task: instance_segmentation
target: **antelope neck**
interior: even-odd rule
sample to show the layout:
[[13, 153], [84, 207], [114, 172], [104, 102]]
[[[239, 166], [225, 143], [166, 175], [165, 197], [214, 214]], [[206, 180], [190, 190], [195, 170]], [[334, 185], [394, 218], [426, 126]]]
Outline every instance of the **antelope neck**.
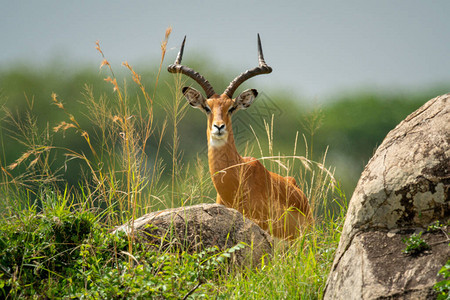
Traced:
[[237, 151], [233, 135], [231, 128], [229, 128], [228, 140], [224, 145], [219, 147], [215, 147], [211, 146], [209, 139], [208, 142], [208, 157], [210, 173], [214, 174], [232, 166], [239, 164], [243, 162], [242, 158]]

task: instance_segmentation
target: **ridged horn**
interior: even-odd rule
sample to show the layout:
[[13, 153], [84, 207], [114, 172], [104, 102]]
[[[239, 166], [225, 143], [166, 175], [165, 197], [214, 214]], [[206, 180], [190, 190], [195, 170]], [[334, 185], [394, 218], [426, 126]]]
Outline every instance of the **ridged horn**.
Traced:
[[186, 39], [185, 35], [180, 50], [174, 63], [168, 66], [168, 72], [173, 73], [181, 73], [193, 79], [202, 87], [206, 94], [207, 98], [209, 98], [215, 94], [214, 90], [210, 83], [200, 74], [192, 69], [181, 64], [184, 48]]
[[258, 75], [272, 73], [272, 68], [266, 64], [264, 58], [261, 44], [260, 35], [257, 35], [258, 41], [258, 52], [259, 66], [253, 69], [245, 71], [234, 79], [225, 90], [224, 93], [231, 99], [236, 90], [242, 83], [251, 78]]

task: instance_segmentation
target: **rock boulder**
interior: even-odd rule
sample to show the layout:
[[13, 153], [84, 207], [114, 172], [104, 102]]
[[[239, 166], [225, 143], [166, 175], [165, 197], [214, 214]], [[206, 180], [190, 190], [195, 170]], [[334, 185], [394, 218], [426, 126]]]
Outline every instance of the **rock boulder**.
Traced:
[[[242, 249], [234, 253], [233, 259], [235, 263], [255, 266], [259, 265], [264, 257], [269, 258], [272, 254], [273, 241], [271, 236], [252, 221], [246, 218], [236, 210], [217, 204], [201, 204], [192, 206], [170, 209], [149, 213], [139, 218], [134, 221], [134, 233], [159, 248], [163, 249], [176, 247], [190, 252], [199, 251], [216, 246], [221, 250], [230, 248], [241, 242], [247, 245]], [[133, 227], [129, 224], [125, 224], [116, 229], [130, 233]]]
[[[437, 273], [450, 257], [448, 231], [446, 226], [434, 232], [427, 232], [426, 228], [431, 223], [439, 220], [441, 224], [447, 224], [450, 217], [450, 159], [450, 93], [433, 99], [410, 115], [388, 134], [367, 165], [361, 176], [350, 202], [340, 242], [327, 283], [324, 299], [426, 299], [434, 297], [432, 287], [438, 279]], [[407, 246], [401, 241], [415, 232], [424, 232], [422, 237], [432, 248], [416, 257], [406, 255], [402, 251]]]

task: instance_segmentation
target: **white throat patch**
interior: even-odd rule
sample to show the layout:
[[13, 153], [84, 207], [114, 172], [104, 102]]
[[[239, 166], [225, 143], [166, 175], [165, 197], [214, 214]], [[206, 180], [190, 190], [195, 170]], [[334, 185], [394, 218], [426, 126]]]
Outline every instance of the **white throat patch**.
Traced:
[[225, 138], [215, 138], [211, 135], [209, 142], [209, 146], [210, 146], [214, 148], [218, 148], [224, 146], [227, 142], [227, 136], [222, 136]]

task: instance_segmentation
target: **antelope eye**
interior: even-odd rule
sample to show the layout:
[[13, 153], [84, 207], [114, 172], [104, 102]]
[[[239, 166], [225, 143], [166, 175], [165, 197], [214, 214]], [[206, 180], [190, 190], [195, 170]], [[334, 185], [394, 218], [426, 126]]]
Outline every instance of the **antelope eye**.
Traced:
[[228, 113], [231, 114], [237, 109], [235, 108], [237, 107], [233, 106], [229, 108]]
[[211, 110], [208, 106], [204, 106], [203, 108], [208, 115], [211, 111]]

